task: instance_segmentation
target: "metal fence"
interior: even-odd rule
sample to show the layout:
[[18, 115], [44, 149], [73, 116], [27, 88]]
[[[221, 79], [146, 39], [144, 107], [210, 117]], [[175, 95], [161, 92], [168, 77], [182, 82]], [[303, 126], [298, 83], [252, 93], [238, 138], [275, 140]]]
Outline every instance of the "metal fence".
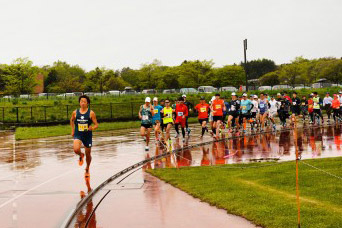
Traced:
[[[73, 111], [79, 108], [79, 104], [73, 104], [71, 105], [40, 106], [22, 106], [0, 107], [0, 121], [4, 124], [19, 124], [39, 125], [49, 123], [54, 124], [63, 123], [67, 123], [70, 119], [71, 115]], [[122, 102], [118, 103], [94, 104], [90, 105], [91, 110], [95, 111], [98, 121], [121, 121], [138, 120], [138, 114], [140, 107], [143, 104], [140, 102], [127, 102], [123, 103]], [[189, 114], [193, 117], [193, 111]], [[192, 100], [191, 102], [194, 104]]]

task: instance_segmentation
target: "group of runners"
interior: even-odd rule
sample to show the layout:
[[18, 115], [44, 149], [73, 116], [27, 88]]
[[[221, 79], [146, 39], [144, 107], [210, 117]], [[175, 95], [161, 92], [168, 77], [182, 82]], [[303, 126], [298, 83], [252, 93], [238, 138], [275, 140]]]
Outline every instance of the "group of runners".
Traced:
[[[317, 92], [299, 98], [294, 91], [291, 98], [285, 91], [283, 94], [279, 93], [275, 96], [270, 96], [264, 92], [258, 95], [249, 95], [245, 93], [240, 96], [233, 92], [230, 99], [221, 98], [220, 94], [215, 94], [208, 104], [203, 96], [200, 101], [194, 108], [194, 112], [198, 114], [198, 120], [201, 126], [201, 131], [200, 138], [207, 132], [217, 139], [226, 128], [230, 132], [241, 132], [245, 133], [249, 124], [251, 131], [259, 130], [264, 131], [265, 127], [269, 126], [276, 130], [277, 122], [275, 118], [278, 116], [281, 127], [286, 127], [288, 118], [293, 126], [301, 118], [305, 124], [306, 120], [311, 124], [317, 124], [324, 123], [324, 119], [322, 113], [323, 108], [326, 112], [328, 117], [327, 121], [330, 122], [331, 116], [335, 122], [341, 121], [342, 105], [342, 92], [335, 94], [331, 97], [328, 92], [323, 99], [319, 97]], [[193, 107], [186, 99], [186, 95], [182, 95], [172, 106], [169, 99], [161, 100], [160, 105], [156, 96], [153, 100], [153, 104], [151, 104], [151, 99], [147, 97], [144, 105], [142, 105], [139, 111], [139, 116], [142, 122], [140, 131], [142, 136], [146, 141], [146, 150], [149, 149], [150, 134], [153, 128], [156, 139], [156, 142], [161, 141], [168, 143], [171, 139], [170, 131], [174, 127], [176, 133], [174, 138], [179, 138], [179, 127], [181, 127], [183, 139], [185, 141], [186, 133], [190, 136], [190, 130], [188, 126], [188, 119], [189, 113]], [[207, 124], [211, 124], [209, 132]]]
[[[342, 91], [332, 96], [332, 98], [328, 92], [323, 99], [318, 96], [317, 92], [312, 93], [308, 97], [304, 96], [300, 99], [294, 91], [291, 97], [286, 93], [269, 96], [265, 93], [260, 93], [259, 97], [256, 95], [249, 96], [245, 93], [239, 97], [233, 92], [229, 100], [221, 98], [220, 94], [214, 95], [208, 104], [203, 96], [195, 107], [186, 99], [186, 95], [183, 95], [172, 104], [170, 99], [166, 99], [159, 102], [156, 96], [151, 104], [151, 97], [146, 97], [145, 104], [141, 105], [138, 115], [141, 120], [141, 124], [140, 133], [146, 142], [145, 151], [149, 150], [149, 146], [152, 128], [157, 142], [161, 142], [168, 146], [172, 144], [171, 139], [171, 129], [174, 128], [176, 132], [175, 138], [180, 137], [180, 130], [184, 143], [186, 135], [190, 136], [191, 131], [188, 125], [188, 116], [192, 109], [198, 114], [198, 120], [201, 126], [201, 139], [206, 132], [212, 133], [210, 134], [217, 139], [226, 128], [230, 132], [246, 132], [248, 123], [252, 131], [257, 130], [264, 131], [266, 126], [272, 126], [273, 130], [276, 130], [276, 122], [275, 117], [278, 116], [282, 126], [286, 127], [287, 119], [290, 119], [291, 124], [296, 124], [301, 117], [304, 122], [308, 119], [310, 124], [317, 124], [324, 123], [324, 119], [322, 113], [322, 109], [325, 109], [329, 123], [332, 117], [336, 123], [341, 121], [342, 113]], [[73, 112], [70, 120], [70, 124], [74, 141], [73, 145], [74, 151], [79, 157], [79, 164], [81, 167], [86, 159], [85, 178], [90, 177], [89, 169], [91, 161], [92, 131], [98, 128], [98, 124], [95, 113], [89, 109], [90, 99], [87, 95], [83, 95], [79, 97], [80, 108]], [[85, 148], [85, 153], [81, 152], [82, 143]], [[210, 131], [209, 130], [207, 124], [210, 123]]]

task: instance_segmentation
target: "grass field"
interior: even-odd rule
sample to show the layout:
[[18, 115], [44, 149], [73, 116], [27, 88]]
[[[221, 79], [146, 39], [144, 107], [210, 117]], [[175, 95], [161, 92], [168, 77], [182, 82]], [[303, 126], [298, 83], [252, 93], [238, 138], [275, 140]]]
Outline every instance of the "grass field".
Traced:
[[[276, 165], [260, 167], [266, 163], [229, 165], [209, 167], [189, 167], [177, 169], [163, 169], [151, 170], [148, 172], [177, 187], [193, 196], [211, 204], [219, 208], [223, 208], [229, 213], [244, 217], [254, 223], [263, 227], [274, 228], [297, 227], [296, 180], [296, 167], [295, 162], [267, 163]], [[301, 212], [301, 227], [319, 228], [330, 227], [342, 227], [342, 180], [330, 176], [315, 169], [308, 167], [299, 161], [299, 173]], [[342, 157], [322, 159], [306, 160], [305, 162], [315, 166], [336, 175], [342, 176]], [[260, 168], [247, 168], [252, 166], [256, 166]], [[241, 167], [247, 167], [242, 170]]]
[[[71, 130], [70, 125], [55, 125], [57, 126], [31, 127], [20, 127], [16, 128], [15, 136], [16, 140], [32, 139], [37, 138], [43, 138], [55, 136], [71, 135]], [[127, 122], [107, 122], [99, 123], [99, 128], [95, 131], [102, 131], [115, 130], [124, 129], [139, 128], [141, 123], [140, 121], [129, 121]], [[197, 122], [197, 118], [189, 118], [189, 123], [193, 123]]]

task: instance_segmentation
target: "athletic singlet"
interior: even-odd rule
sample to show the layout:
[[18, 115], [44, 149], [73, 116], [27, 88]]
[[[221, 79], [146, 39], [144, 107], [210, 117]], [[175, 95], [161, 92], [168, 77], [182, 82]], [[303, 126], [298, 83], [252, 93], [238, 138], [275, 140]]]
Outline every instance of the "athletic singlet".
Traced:
[[92, 124], [92, 121], [90, 117], [90, 111], [89, 107], [87, 111], [85, 114], [81, 114], [79, 109], [76, 110], [76, 118], [74, 122], [75, 126], [75, 135], [83, 135], [81, 136], [87, 135], [91, 135], [92, 133], [92, 131], [88, 131], [89, 126]]
[[320, 103], [319, 105], [320, 100], [319, 102], [319, 97], [314, 97], [313, 100], [314, 104], [313, 108], [316, 109], [320, 109]]
[[262, 99], [264, 100], [260, 100], [259, 103], [259, 109], [261, 114], [265, 113], [268, 109], [267, 99]]
[[271, 113], [272, 112], [276, 112], [277, 110], [277, 106], [278, 102], [275, 100], [271, 100], [270, 102], [269, 100], [270, 108]]
[[163, 121], [164, 124], [173, 123], [172, 115], [173, 111], [173, 110], [170, 106], [169, 108], [165, 107], [163, 109], [164, 116]]
[[153, 121], [159, 120], [160, 122], [161, 118], [160, 112], [163, 108], [163, 107], [159, 105], [155, 105], [157, 106], [154, 106], [154, 114], [152, 120], [153, 118]]
[[142, 116], [141, 123], [145, 125], [153, 124], [152, 123], [152, 119], [151, 106], [148, 106], [146, 109], [143, 104], [142, 108], [141, 115]]

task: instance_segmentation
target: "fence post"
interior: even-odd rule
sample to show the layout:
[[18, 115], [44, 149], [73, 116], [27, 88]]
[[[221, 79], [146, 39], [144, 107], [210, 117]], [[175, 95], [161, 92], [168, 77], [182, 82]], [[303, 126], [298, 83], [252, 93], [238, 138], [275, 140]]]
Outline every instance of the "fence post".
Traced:
[[44, 116], [45, 122], [47, 122], [46, 115], [46, 106], [44, 106]]
[[113, 118], [112, 113], [112, 103], [110, 103], [110, 118], [112, 119]]
[[19, 113], [19, 109], [20, 108], [16, 107], [16, 117], [17, 121], [15, 122], [19, 123], [19, 118], [18, 113], [19, 115], [18, 111]]
[[66, 105], [66, 119], [68, 119], [68, 113], [69, 109], [68, 111], [68, 105]]

